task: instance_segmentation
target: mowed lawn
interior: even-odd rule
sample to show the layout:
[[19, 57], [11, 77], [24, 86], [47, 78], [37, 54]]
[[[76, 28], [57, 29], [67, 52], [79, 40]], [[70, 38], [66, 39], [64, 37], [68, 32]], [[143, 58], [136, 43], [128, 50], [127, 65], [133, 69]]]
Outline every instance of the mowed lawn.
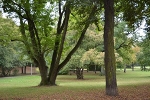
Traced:
[[106, 96], [105, 93], [105, 78], [104, 76], [100, 76], [98, 71], [96, 74], [93, 72], [84, 72], [84, 80], [77, 80], [75, 74], [69, 75], [58, 75], [57, 80], [57, 86], [38, 87], [38, 85], [40, 81], [40, 76], [38, 75], [29, 75], [12, 77], [0, 78], [0, 100], [150, 100], [150, 70], [149, 72], [137, 70], [133, 71], [129, 70], [128, 69], [126, 73], [123, 73], [123, 71], [117, 70], [117, 79], [119, 95], [115, 97]]

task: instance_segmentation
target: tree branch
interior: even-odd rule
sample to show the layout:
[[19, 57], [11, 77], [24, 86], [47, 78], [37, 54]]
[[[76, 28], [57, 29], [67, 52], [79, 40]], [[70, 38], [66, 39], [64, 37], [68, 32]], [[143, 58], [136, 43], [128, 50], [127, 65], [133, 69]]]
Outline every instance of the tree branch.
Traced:
[[131, 41], [127, 44], [124, 44], [127, 42], [125, 41], [123, 42], [116, 48], [115, 49], [115, 50], [119, 50], [119, 49], [124, 47], [128, 47], [133, 41]]
[[80, 45], [83, 39], [87, 29], [92, 22], [90, 21], [89, 21], [93, 16], [94, 15], [95, 15], [97, 7], [95, 4], [87, 20], [87, 22], [84, 27], [80, 36], [79, 40], [78, 40], [76, 45], [75, 46], [70, 52], [62, 63], [59, 65], [58, 70], [59, 71], [63, 66], [67, 64], [67, 63], [71, 58], [72, 54], [73, 55]]

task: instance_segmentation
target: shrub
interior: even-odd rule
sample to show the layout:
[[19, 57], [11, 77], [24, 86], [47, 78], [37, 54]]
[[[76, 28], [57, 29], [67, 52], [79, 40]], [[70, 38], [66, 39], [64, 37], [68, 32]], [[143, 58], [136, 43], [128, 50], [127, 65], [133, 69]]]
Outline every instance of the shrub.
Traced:
[[13, 75], [16, 76], [19, 72], [19, 70], [15, 68], [13, 71]]
[[67, 67], [62, 68], [59, 72], [58, 75], [67, 75], [69, 72], [69, 68]]

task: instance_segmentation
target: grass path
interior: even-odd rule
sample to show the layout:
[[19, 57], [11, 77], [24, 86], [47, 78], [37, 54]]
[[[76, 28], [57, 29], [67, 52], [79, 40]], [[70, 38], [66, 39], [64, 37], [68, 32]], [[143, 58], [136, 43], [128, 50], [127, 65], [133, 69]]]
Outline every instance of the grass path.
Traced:
[[77, 80], [75, 75], [59, 75], [57, 79], [57, 82], [58, 86], [48, 87], [37, 87], [40, 81], [40, 76], [36, 75], [20, 76], [14, 77], [0, 78], [0, 100], [150, 100], [150, 72], [134, 71], [130, 71], [130, 70], [126, 72], [128, 73], [124, 73], [121, 71], [117, 71], [117, 76], [118, 86], [119, 96], [115, 97], [110, 97], [105, 95], [105, 77], [103, 76], [99, 76], [99, 73], [95, 74], [93, 72], [91, 73], [85, 73], [84, 78], [84, 80]]

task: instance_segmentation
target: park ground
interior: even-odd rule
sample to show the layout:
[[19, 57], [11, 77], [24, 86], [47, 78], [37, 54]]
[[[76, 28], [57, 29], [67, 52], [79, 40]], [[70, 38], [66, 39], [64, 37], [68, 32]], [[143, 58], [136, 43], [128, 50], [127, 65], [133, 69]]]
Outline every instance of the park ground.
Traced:
[[57, 86], [38, 87], [38, 85], [40, 81], [40, 76], [38, 75], [28, 75], [12, 77], [0, 78], [0, 100], [150, 100], [150, 71], [140, 71], [139, 69], [135, 69], [133, 72], [131, 69], [128, 69], [126, 73], [123, 73], [123, 70], [117, 70], [117, 79], [119, 95], [114, 97], [109, 96], [105, 95], [105, 78], [104, 76], [100, 76], [98, 71], [96, 74], [93, 72], [84, 72], [84, 79], [82, 80], [77, 80], [75, 74], [69, 75], [58, 75], [57, 80]]

